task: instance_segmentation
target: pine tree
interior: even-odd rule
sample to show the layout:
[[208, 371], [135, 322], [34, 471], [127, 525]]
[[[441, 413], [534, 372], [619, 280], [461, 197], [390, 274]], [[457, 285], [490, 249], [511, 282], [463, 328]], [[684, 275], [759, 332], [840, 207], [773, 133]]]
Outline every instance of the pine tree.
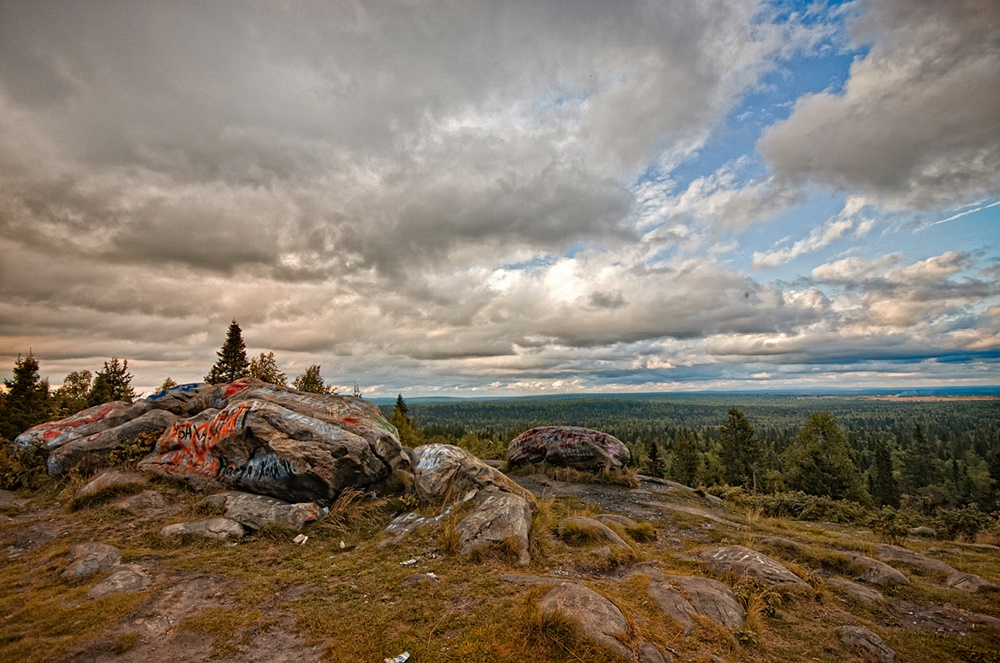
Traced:
[[14, 366], [12, 379], [5, 379], [4, 383], [7, 390], [0, 408], [0, 436], [12, 439], [29, 428], [48, 419], [50, 411], [49, 382], [39, 377], [39, 364], [31, 351], [25, 358], [19, 354]]
[[234, 318], [228, 330], [226, 339], [221, 349], [217, 353], [217, 360], [204, 380], [211, 384], [220, 384], [229, 383], [248, 375], [249, 363], [247, 358], [245, 344], [242, 337], [242, 331]]
[[165, 391], [177, 386], [178, 386], [178, 383], [170, 377], [168, 376], [159, 387], [158, 391]]
[[811, 415], [798, 433], [795, 441], [784, 453], [782, 457], [785, 468], [784, 478], [789, 488], [810, 494], [838, 499], [848, 499], [867, 505], [871, 499], [860, 479], [858, 470], [851, 457], [846, 438], [833, 416], [825, 412], [818, 412]]
[[729, 410], [727, 419], [720, 429], [720, 449], [719, 454], [723, 469], [724, 480], [730, 485], [757, 488], [757, 476], [762, 453], [762, 446], [751, 425], [742, 411], [734, 408]]
[[115, 401], [123, 401], [131, 404], [137, 396], [131, 385], [132, 376], [128, 371], [128, 361], [114, 357], [110, 360], [104, 362], [104, 367], [95, 376], [87, 400], [89, 406]]
[[293, 387], [301, 391], [322, 394], [335, 394], [336, 390], [331, 386], [326, 385], [320, 373], [321, 365], [310, 365], [305, 372], [294, 379], [293, 383]]
[[277, 366], [273, 351], [266, 353], [261, 352], [258, 356], [250, 361], [248, 369], [248, 374], [252, 377], [274, 385], [283, 386], [287, 384], [286, 374], [280, 371]]
[[891, 455], [888, 445], [882, 440], [878, 440], [874, 443], [873, 452], [873, 459], [870, 477], [870, 491], [875, 502], [876, 506], [890, 506], [897, 509], [900, 504], [900, 496], [899, 487], [893, 473], [893, 467]]

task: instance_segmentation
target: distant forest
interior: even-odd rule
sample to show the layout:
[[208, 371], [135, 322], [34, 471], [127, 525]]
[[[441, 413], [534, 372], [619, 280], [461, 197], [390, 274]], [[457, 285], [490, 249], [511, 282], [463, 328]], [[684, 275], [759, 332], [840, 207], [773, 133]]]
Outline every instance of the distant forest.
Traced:
[[[633, 465], [642, 473], [673, 479], [691, 486], [737, 486], [760, 494], [793, 491], [855, 501], [867, 507], [904, 507], [929, 515], [946, 508], [968, 508], [988, 513], [1000, 510], [1000, 400], [993, 398], [909, 398], [733, 394], [561, 397], [456, 401], [409, 404], [407, 443], [438, 441], [463, 445], [488, 458], [503, 458], [507, 442], [522, 431], [540, 425], [567, 425], [598, 429], [620, 438], [632, 451]], [[384, 410], [398, 419], [398, 404]]]

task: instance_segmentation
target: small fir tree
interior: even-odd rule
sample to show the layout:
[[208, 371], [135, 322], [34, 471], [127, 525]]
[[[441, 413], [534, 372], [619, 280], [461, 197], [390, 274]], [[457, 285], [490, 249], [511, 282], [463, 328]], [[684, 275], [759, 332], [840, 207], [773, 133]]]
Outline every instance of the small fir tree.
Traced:
[[218, 359], [204, 380], [211, 384], [220, 384], [229, 383], [248, 375], [249, 365], [241, 329], [234, 318], [228, 330], [226, 340], [217, 355]]
[[122, 401], [131, 404], [137, 396], [131, 385], [133, 377], [128, 371], [128, 361], [113, 357], [112, 359], [104, 362], [104, 367], [95, 376], [87, 400], [89, 406], [115, 401]]
[[258, 357], [251, 360], [249, 364], [248, 371], [250, 376], [271, 384], [281, 386], [286, 386], [287, 382], [286, 374], [278, 369], [273, 351], [266, 353], [261, 352]]
[[408, 408], [400, 393], [399, 394], [392, 414], [390, 418], [390, 423], [395, 426], [399, 434], [400, 440], [404, 446], [416, 446], [419, 441], [422, 440], [422, 435], [412, 419], [408, 415]]
[[651, 476], [659, 478], [665, 478], [667, 473], [667, 463], [664, 454], [658, 441], [652, 441], [649, 445], [648, 455], [649, 459], [649, 471]]
[[308, 367], [305, 372], [294, 379], [293, 383], [293, 387], [301, 391], [323, 394], [333, 394], [337, 393], [334, 387], [326, 385], [320, 373], [321, 369], [321, 365], [317, 364]]
[[158, 391], [165, 391], [177, 386], [178, 386], [178, 383], [168, 376], [159, 387]]

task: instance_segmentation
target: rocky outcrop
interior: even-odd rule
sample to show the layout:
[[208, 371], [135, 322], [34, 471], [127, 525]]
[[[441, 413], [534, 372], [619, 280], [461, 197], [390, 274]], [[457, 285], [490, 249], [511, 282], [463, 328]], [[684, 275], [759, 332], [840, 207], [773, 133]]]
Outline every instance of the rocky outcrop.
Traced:
[[115, 567], [113, 573], [90, 589], [87, 596], [92, 599], [97, 599], [109, 594], [140, 591], [146, 588], [150, 582], [150, 577], [144, 569], [137, 565], [124, 565]]
[[882, 587], [894, 585], [910, 585], [909, 579], [900, 572], [887, 564], [857, 553], [849, 553], [849, 559], [864, 570], [855, 580]]
[[406, 464], [394, 427], [386, 422], [375, 405], [354, 397], [307, 393], [246, 378], [228, 385], [222, 385], [195, 395], [187, 405], [189, 410], [205, 407], [196, 416], [175, 423], [158, 439], [154, 452], [140, 463], [139, 468], [186, 480], [198, 486], [229, 487], [293, 502], [332, 501], [347, 487], [368, 488], [386, 479], [393, 470]]
[[121, 550], [111, 545], [93, 542], [75, 545], [68, 554], [69, 563], [67, 567], [60, 575], [66, 579], [73, 579], [82, 578], [106, 571], [118, 565], [122, 555]]
[[[111, 451], [124, 446], [137, 443], [142, 436], [154, 433], [160, 433], [177, 420], [177, 416], [167, 411], [154, 409], [120, 425], [84, 437], [73, 439], [52, 450], [47, 458], [47, 469], [50, 476], [60, 476], [70, 469], [78, 469], [84, 473], [101, 465]], [[152, 443], [148, 443], [147, 449], [152, 450]]]
[[740, 575], [746, 575], [767, 584], [776, 585], [786, 585], [802, 587], [808, 587], [807, 583], [773, 559], [757, 551], [736, 545], [705, 550], [697, 556], [717, 573], [731, 572]]
[[709, 618], [721, 627], [735, 630], [744, 626], [747, 612], [737, 600], [732, 590], [725, 584], [711, 579], [693, 576], [669, 575], [654, 579], [649, 584], [647, 589], [650, 596], [664, 612], [684, 627], [685, 634], [691, 632], [695, 626], [692, 616], [702, 616]]
[[627, 447], [615, 437], [603, 432], [584, 428], [555, 426], [533, 428], [519, 435], [509, 443], [507, 453], [507, 462], [513, 466], [531, 463], [536, 464], [544, 463], [572, 467], [579, 470], [592, 471], [604, 469], [620, 469], [628, 465], [630, 458], [630, 453]]

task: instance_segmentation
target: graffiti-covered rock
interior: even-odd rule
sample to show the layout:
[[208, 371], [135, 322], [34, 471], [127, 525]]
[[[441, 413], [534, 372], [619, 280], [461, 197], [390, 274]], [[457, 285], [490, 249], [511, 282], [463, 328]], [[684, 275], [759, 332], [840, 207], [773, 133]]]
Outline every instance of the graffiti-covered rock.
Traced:
[[86, 472], [98, 467], [107, 457], [112, 450], [137, 442], [144, 435], [161, 432], [177, 420], [177, 416], [169, 411], [154, 409], [120, 425], [83, 437], [72, 439], [51, 451], [47, 460], [47, 469], [50, 476], [60, 476], [71, 469], [76, 468]]
[[519, 435], [508, 444], [507, 460], [510, 465], [535, 464], [545, 463], [571, 467], [579, 470], [592, 471], [604, 469], [620, 469], [628, 465], [631, 458], [628, 448], [614, 436], [595, 430], [576, 427], [554, 426], [532, 428]]
[[247, 378], [228, 385], [220, 385], [197, 395], [187, 405], [189, 410], [205, 407], [197, 415], [174, 423], [158, 440], [154, 452], [139, 463], [140, 469], [183, 479], [199, 487], [227, 487], [278, 498], [287, 502], [331, 501], [347, 487], [365, 488], [377, 484], [406, 463], [395, 429], [384, 419], [376, 406], [355, 397], [308, 393]]

